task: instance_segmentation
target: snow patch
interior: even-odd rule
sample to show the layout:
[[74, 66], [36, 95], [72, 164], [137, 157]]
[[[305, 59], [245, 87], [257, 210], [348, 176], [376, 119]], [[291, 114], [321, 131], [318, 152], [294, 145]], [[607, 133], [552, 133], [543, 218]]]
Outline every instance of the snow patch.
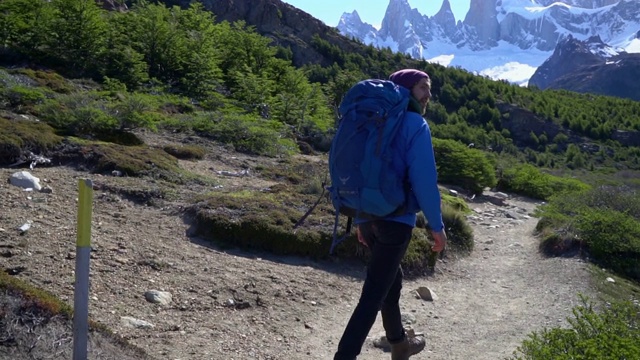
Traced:
[[495, 80], [506, 80], [512, 83], [522, 86], [527, 86], [529, 80], [535, 72], [537, 68], [528, 64], [513, 61], [505, 64], [489, 68], [482, 70], [479, 74]]
[[453, 60], [455, 56], [456, 55], [451, 54], [449, 55], [440, 55], [430, 59], [426, 59], [426, 61], [439, 64], [443, 66], [449, 66], [450, 64]]
[[640, 53], [640, 39], [634, 39], [625, 47], [625, 51], [629, 53]]

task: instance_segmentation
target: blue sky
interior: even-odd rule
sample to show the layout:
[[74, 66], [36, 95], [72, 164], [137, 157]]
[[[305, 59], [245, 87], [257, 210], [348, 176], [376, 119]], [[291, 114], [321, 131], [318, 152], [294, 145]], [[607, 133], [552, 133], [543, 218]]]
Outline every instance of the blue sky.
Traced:
[[[300, 9], [323, 21], [330, 26], [337, 26], [339, 19], [344, 12], [351, 12], [356, 9], [363, 22], [379, 27], [390, 0], [285, 0], [282, 1]], [[435, 14], [441, 8], [443, 0], [407, 0], [412, 8], [417, 8], [421, 14], [431, 16]], [[463, 20], [470, 6], [470, 0], [449, 0], [456, 20]]]

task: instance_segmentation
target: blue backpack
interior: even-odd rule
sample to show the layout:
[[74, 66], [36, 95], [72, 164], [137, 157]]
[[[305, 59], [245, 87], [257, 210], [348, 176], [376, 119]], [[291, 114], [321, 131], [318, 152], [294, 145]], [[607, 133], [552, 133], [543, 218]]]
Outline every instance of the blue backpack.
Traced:
[[[370, 79], [359, 82], [348, 91], [340, 105], [339, 110], [341, 117], [337, 132], [334, 137], [329, 156], [329, 169], [331, 184], [327, 189], [336, 212], [332, 245], [330, 252], [350, 233], [352, 218], [374, 219], [404, 213], [407, 194], [407, 185], [405, 174], [398, 174], [393, 165], [393, 154], [391, 144], [399, 130], [408, 106], [410, 97], [408, 90], [387, 80]], [[346, 234], [340, 239], [336, 238], [339, 214], [348, 216]]]

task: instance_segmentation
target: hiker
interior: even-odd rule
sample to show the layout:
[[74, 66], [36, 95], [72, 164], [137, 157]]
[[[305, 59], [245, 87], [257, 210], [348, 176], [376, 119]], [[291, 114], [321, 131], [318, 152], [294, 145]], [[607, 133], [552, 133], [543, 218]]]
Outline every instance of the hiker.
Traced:
[[356, 219], [358, 240], [370, 249], [371, 254], [361, 295], [339, 343], [334, 360], [353, 360], [359, 355], [366, 338], [380, 310], [387, 339], [391, 346], [391, 360], [405, 360], [424, 349], [425, 341], [423, 337], [408, 337], [402, 324], [399, 303], [403, 275], [400, 264], [405, 254], [415, 226], [417, 210], [423, 210], [435, 241], [432, 250], [440, 253], [445, 247], [447, 239], [442, 219], [436, 169], [430, 131], [427, 123], [422, 116], [426, 111], [431, 95], [431, 82], [429, 76], [424, 72], [412, 69], [404, 69], [391, 74], [389, 80], [409, 90], [410, 94], [408, 109], [392, 145], [398, 152], [393, 160], [403, 169], [410, 187], [409, 201], [414, 203], [414, 209], [402, 214], [374, 220]]

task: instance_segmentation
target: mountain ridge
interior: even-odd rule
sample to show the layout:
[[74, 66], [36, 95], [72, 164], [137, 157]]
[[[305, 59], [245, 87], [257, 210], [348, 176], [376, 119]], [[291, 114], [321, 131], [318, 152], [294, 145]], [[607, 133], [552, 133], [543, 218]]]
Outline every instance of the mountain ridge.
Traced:
[[585, 40], [593, 36], [598, 36], [609, 45], [622, 48], [630, 52], [640, 52], [640, 42], [634, 43], [640, 23], [640, 2], [627, 0], [618, 1], [608, 0], [573, 0], [553, 1], [549, 0], [529, 1], [517, 0], [471, 1], [469, 10], [464, 19], [456, 21], [450, 10], [450, 0], [443, 0], [440, 10], [433, 16], [422, 15], [417, 9], [412, 9], [407, 0], [390, 0], [383, 19], [381, 27], [377, 30], [357, 17], [343, 15], [337, 28], [344, 35], [377, 47], [389, 47], [393, 50], [408, 54], [415, 58], [438, 62], [444, 65], [459, 66], [468, 70], [499, 79], [506, 79], [484, 71], [513, 62], [523, 65], [529, 76], [552, 54], [557, 44], [569, 35], [580, 40]]
[[558, 44], [552, 56], [538, 68], [530, 80], [530, 84], [543, 89], [553, 88], [585, 93], [590, 93], [615, 96], [640, 101], [640, 84], [635, 80], [640, 78], [640, 54], [631, 54], [623, 51], [619, 52], [605, 44], [599, 37], [595, 36], [584, 41], [579, 40], [570, 36]]

